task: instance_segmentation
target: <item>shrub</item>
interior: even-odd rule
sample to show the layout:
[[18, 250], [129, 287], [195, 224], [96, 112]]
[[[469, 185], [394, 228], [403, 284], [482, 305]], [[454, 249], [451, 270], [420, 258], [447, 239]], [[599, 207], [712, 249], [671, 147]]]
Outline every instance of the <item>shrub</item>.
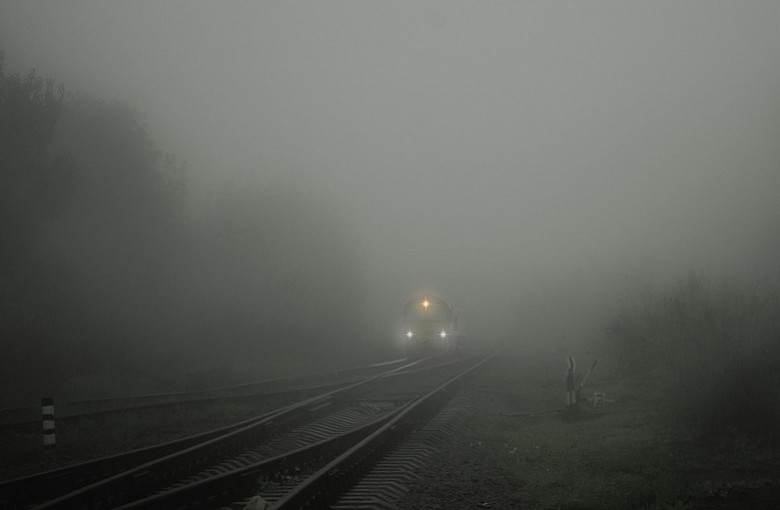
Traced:
[[633, 376], [651, 377], [664, 383], [660, 386], [665, 393], [669, 418], [676, 426], [704, 438], [724, 438], [739, 435], [755, 438], [768, 438], [775, 434], [780, 421], [780, 357], [778, 311], [778, 301], [752, 287], [725, 282], [715, 289], [698, 275], [692, 275], [664, 292], [628, 293], [620, 311], [609, 321], [608, 336], [620, 359]]

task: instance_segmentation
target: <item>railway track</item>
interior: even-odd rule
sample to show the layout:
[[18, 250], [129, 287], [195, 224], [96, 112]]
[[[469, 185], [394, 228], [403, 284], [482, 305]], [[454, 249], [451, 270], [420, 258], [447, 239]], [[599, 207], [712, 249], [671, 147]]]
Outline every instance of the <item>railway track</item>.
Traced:
[[[304, 375], [271, 379], [195, 391], [111, 397], [69, 401], [57, 407], [58, 422], [76, 421], [115, 413], [181, 406], [195, 406], [272, 395], [294, 394], [331, 387], [335, 388], [405, 364], [405, 358], [367, 365], [327, 371]], [[40, 430], [40, 405], [18, 408], [0, 409], [0, 431]]]
[[[396, 508], [394, 502], [407, 491], [406, 484], [415, 479], [415, 471], [425, 466], [424, 462], [439, 446], [448, 431], [457, 427], [468, 415], [464, 401], [445, 407], [445, 403], [452, 397], [459, 384], [465, 377], [491, 359], [487, 357], [472, 362], [448, 380], [407, 406], [376, 430], [336, 458], [323, 466], [289, 491], [281, 498], [272, 502], [270, 508], [274, 510], [311, 509], [329, 508], [343, 510], [358, 510]], [[244, 508], [241, 501], [230, 508]]]
[[[248, 452], [202, 470], [198, 474], [159, 490], [147, 497], [114, 507], [120, 510], [186, 508], [225, 509], [263, 508], [257, 501], [269, 502], [272, 508], [325, 508], [345, 493], [388, 452], [392, 453], [416, 429], [422, 427], [423, 431], [415, 434], [429, 440], [425, 452], [431, 453], [438, 446], [431, 438], [441, 435], [441, 428], [426, 429], [422, 425], [451, 397], [461, 379], [485, 362], [485, 358], [451, 362], [434, 369], [383, 377], [381, 383], [367, 391], [354, 396], [339, 409], [277, 435], [261, 448], [265, 450], [253, 460]], [[407, 470], [420, 466], [419, 458], [406, 466]], [[369, 508], [382, 508], [375, 499]], [[385, 472], [374, 473], [376, 479], [381, 480]], [[401, 460], [396, 456], [395, 463], [404, 462], [403, 452]], [[448, 415], [438, 421], [450, 422]], [[411, 446], [413, 450], [419, 446], [419, 440]], [[247, 462], [238, 466], [241, 458]]]
[[[256, 481], [262, 471], [270, 481], [295, 462], [299, 472], [315, 458], [328, 459], [378, 428], [419, 396], [422, 387], [434, 385], [458, 368], [463, 361], [442, 363], [427, 359], [400, 366], [349, 385], [232, 426], [150, 448], [0, 484], [0, 505], [9, 508], [27, 508], [43, 499], [47, 501], [34, 508], [152, 508], [170, 508], [177, 499], [202, 501], [227, 496], [225, 486], [239, 486], [238, 479]], [[206, 496], [192, 496], [205, 489]]]
[[468, 398], [456, 396], [422, 426], [412, 431], [406, 436], [387, 446], [382, 456], [365, 472], [356, 474], [355, 481], [348, 490], [331, 495], [330, 499], [335, 502], [329, 507], [333, 510], [376, 510], [397, 508], [396, 504], [409, 490], [410, 484], [418, 480], [420, 471], [440, 448], [446, 439], [460, 427], [471, 415], [471, 405]]

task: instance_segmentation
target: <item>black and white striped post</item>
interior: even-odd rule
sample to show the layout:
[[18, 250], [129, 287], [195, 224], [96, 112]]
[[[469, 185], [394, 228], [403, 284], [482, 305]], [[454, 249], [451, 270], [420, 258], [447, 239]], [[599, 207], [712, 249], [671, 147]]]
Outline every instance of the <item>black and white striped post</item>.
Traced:
[[43, 441], [44, 448], [48, 450], [54, 448], [56, 444], [55, 431], [54, 404], [53, 398], [41, 398], [42, 421]]

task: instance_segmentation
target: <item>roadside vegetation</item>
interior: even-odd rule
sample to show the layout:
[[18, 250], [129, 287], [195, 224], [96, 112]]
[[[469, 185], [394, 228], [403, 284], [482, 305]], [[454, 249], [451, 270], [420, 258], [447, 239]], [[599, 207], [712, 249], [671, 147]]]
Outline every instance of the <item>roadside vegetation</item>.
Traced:
[[716, 442], [669, 418], [674, 403], [645, 377], [628, 377], [614, 360], [601, 359], [582, 393], [604, 392], [608, 400], [601, 409], [594, 409], [591, 403], [583, 404], [580, 420], [565, 420], [553, 410], [560, 409], [564, 400], [565, 361], [551, 351], [545, 361], [561, 369], [553, 373], [541, 361], [543, 357], [521, 353], [503, 357], [479, 375], [467, 391], [474, 407], [473, 415], [419, 480], [400, 506], [407, 509], [458, 509], [487, 508], [535, 510], [690, 510], [704, 508], [733, 509], [775, 509], [780, 502], [780, 449], [773, 447], [765, 436], [750, 439], [742, 434], [720, 437]]
[[221, 385], [267, 378], [294, 366], [302, 351], [317, 361], [348, 363], [364, 354], [357, 318], [362, 312], [359, 296], [362, 286], [360, 251], [351, 226], [339, 209], [282, 174], [284, 169], [266, 168], [258, 161], [258, 179], [250, 183], [225, 183], [224, 189], [196, 206], [190, 196], [186, 165], [160, 148], [149, 132], [143, 115], [127, 104], [95, 98], [84, 92], [69, 93], [64, 87], [32, 70], [26, 74], [6, 73], [0, 49], [0, 345], [0, 408], [35, 405], [41, 397], [84, 398], [159, 391], [174, 391], [207, 385]]
[[[600, 345], [578, 346], [578, 379], [597, 357], [599, 362], [582, 391], [579, 419], [564, 419], [561, 410], [564, 400], [567, 350], [556, 344], [509, 352], [478, 377], [470, 391], [475, 413], [404, 501], [403, 508], [435, 509], [504, 508], [576, 510], [596, 509], [689, 510], [702, 508], [737, 509], [775, 509], [780, 505], [780, 330], [778, 302], [772, 293], [732, 282], [714, 283], [694, 274], [662, 290], [630, 288], [612, 317]], [[604, 392], [606, 401], [600, 409], [593, 408], [593, 392]]]
[[662, 395], [664, 403], [663, 415], [676, 430], [700, 441], [751, 441], [777, 443], [780, 429], [780, 306], [776, 296], [755, 287], [729, 282], [714, 284], [695, 273], [667, 290], [629, 292], [620, 311], [612, 318], [608, 330], [608, 346], [613, 349], [625, 377], [646, 382]]

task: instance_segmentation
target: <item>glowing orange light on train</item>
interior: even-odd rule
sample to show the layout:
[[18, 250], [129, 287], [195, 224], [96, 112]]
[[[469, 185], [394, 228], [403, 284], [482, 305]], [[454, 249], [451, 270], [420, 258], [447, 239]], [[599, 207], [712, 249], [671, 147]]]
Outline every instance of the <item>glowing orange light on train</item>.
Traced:
[[422, 303], [423, 308], [428, 309], [430, 305], [430, 302], [425, 298]]

